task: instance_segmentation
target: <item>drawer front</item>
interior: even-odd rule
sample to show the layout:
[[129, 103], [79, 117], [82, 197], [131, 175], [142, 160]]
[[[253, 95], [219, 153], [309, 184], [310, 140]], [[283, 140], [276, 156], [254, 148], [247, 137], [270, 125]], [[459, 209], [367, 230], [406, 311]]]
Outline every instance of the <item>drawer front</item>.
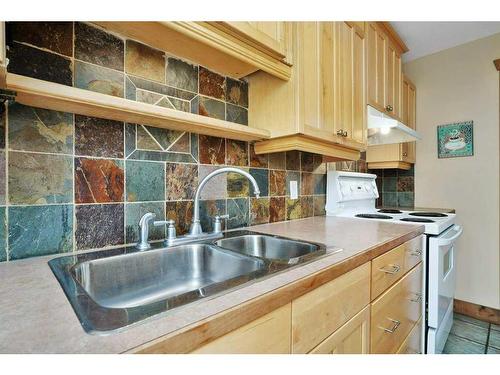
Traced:
[[291, 309], [291, 303], [286, 305], [253, 321], [193, 351], [194, 354], [285, 354], [290, 353]]
[[422, 317], [413, 328], [397, 352], [399, 354], [422, 354], [422, 319]]
[[404, 257], [405, 255], [404, 262], [404, 269], [405, 273], [407, 272], [420, 262], [421, 262], [423, 258], [424, 241], [424, 237], [425, 236], [421, 235], [409, 241], [404, 244], [405, 248]]
[[315, 347], [369, 304], [370, 300], [370, 266], [369, 262], [337, 278], [292, 301], [292, 353], [306, 353]]
[[365, 354], [369, 353], [369, 347], [370, 341], [369, 337], [370, 333], [370, 306], [368, 305], [360, 312], [310, 352], [310, 354]]
[[422, 286], [422, 262], [407, 274], [399, 281], [372, 303], [371, 312], [371, 352], [387, 354], [396, 352], [421, 316], [421, 308], [422, 304], [421, 300]]
[[371, 298], [373, 300], [379, 296], [392, 285], [422, 260], [423, 252], [423, 236], [421, 235], [395, 248], [376, 258], [372, 262]]

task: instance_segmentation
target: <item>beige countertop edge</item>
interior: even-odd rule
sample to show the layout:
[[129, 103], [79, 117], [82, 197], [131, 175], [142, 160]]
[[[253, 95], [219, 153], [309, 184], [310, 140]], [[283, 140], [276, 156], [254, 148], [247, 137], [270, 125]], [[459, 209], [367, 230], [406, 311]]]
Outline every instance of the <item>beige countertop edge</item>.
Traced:
[[[294, 289], [294, 284], [313, 279], [316, 287], [368, 261], [394, 247], [422, 233], [425, 228], [420, 225], [398, 224], [375, 221], [364, 221], [356, 219], [327, 217], [314, 217], [306, 219], [254, 226], [248, 229], [256, 231], [323, 243], [328, 248], [328, 254], [314, 261], [248, 284], [230, 292], [208, 299], [195, 302], [152, 317], [122, 330], [105, 335], [91, 335], [84, 332], [77, 317], [46, 262], [55, 256], [28, 259], [0, 264], [0, 337], [0, 353], [119, 353], [135, 351], [158, 344], [173, 348], [171, 352], [184, 352], [200, 344], [193, 341], [207, 342], [254, 319], [286, 303], [288, 295], [273, 302], [272, 296], [281, 289], [295, 298], [298, 293], [306, 293], [308, 288]], [[247, 321], [235, 319], [233, 323], [225, 321], [222, 329], [221, 321], [243, 307], [251, 314], [244, 314]], [[263, 308], [257, 302], [269, 299], [267, 307]]]

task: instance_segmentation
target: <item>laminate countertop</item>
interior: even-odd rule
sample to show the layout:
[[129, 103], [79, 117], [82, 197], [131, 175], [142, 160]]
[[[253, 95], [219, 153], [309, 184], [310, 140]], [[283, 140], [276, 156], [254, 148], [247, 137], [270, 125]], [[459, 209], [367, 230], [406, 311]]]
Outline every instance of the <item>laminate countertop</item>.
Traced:
[[291, 221], [254, 226], [247, 229], [265, 233], [279, 235], [301, 240], [323, 243], [327, 248], [327, 254], [315, 260], [273, 275], [263, 279], [259, 279], [214, 297], [200, 300], [157, 315], [118, 331], [106, 334], [88, 334], [84, 332], [77, 317], [47, 262], [56, 256], [41, 257], [0, 263], [0, 353], [108, 353], [141, 352], [142, 348], [153, 346], [162, 341], [162, 349], [171, 352], [187, 352], [202, 344], [265, 314], [316, 287], [347, 272], [422, 233], [425, 227], [419, 225], [410, 225], [323, 216]]

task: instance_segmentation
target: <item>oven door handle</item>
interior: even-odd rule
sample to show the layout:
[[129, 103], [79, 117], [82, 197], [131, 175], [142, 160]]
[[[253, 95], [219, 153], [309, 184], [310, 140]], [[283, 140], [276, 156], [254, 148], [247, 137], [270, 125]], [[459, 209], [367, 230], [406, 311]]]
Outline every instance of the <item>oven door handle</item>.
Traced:
[[456, 225], [453, 227], [453, 231], [457, 232], [453, 236], [449, 238], [445, 237], [438, 239], [438, 245], [441, 246], [446, 246], [451, 244], [462, 234], [463, 230], [462, 226]]

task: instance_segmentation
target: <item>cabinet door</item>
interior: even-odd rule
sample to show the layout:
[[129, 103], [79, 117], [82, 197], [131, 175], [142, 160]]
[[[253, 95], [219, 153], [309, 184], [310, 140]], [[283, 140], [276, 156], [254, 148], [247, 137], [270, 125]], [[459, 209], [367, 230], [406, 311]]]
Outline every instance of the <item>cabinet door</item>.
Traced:
[[422, 354], [422, 317], [420, 319], [411, 331], [399, 349], [398, 348], [397, 354]]
[[367, 306], [350, 320], [310, 352], [310, 354], [365, 354], [369, 353], [369, 344], [370, 340], [369, 336], [370, 332], [370, 306]]
[[387, 39], [384, 33], [380, 31], [375, 22], [370, 22], [366, 24], [367, 40], [367, 94], [367, 100], [370, 105], [382, 111], [384, 110], [386, 79], [385, 81], [387, 55], [386, 50]]
[[5, 66], [6, 64], [6, 49], [5, 30], [5, 22], [0, 22], [0, 66]]
[[386, 62], [385, 85], [385, 96], [384, 107], [386, 112], [395, 118], [399, 119], [401, 115], [400, 108], [402, 75], [401, 66], [401, 58], [398, 52], [392, 43], [389, 42], [386, 49], [387, 53]]
[[290, 303], [282, 307], [215, 340], [199, 348], [192, 352], [194, 354], [285, 354], [290, 353], [291, 307]]

